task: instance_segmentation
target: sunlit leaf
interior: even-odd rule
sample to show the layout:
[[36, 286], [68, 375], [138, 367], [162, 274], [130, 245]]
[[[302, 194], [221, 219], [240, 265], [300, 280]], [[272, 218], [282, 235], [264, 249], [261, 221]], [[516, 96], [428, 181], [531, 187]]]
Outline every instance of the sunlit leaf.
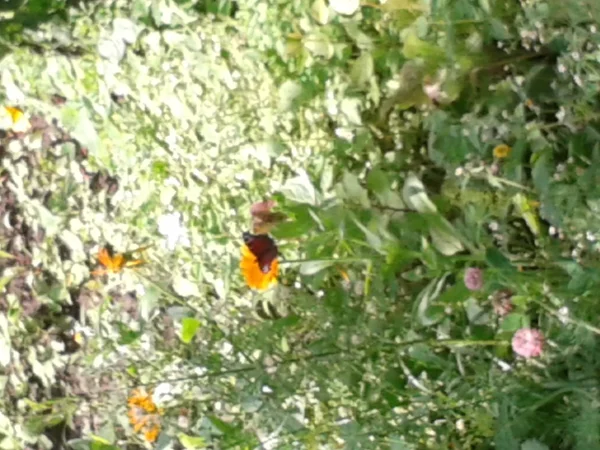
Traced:
[[199, 320], [194, 318], [187, 317], [182, 320], [181, 340], [188, 345], [194, 337], [201, 324]]

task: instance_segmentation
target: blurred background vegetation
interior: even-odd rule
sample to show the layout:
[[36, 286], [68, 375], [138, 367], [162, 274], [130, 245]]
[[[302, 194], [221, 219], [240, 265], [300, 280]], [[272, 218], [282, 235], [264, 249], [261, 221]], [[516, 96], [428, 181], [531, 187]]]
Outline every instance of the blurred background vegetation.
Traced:
[[[600, 4], [595, 0], [243, 0], [99, 0], [95, 1], [7, 0], [0, 5], [0, 293], [0, 449], [223, 449], [350, 448], [498, 450], [600, 450], [598, 314], [600, 211]], [[279, 283], [262, 293], [246, 287], [240, 268], [242, 233], [252, 229], [251, 205], [270, 198], [287, 218], [271, 230], [279, 250]]]

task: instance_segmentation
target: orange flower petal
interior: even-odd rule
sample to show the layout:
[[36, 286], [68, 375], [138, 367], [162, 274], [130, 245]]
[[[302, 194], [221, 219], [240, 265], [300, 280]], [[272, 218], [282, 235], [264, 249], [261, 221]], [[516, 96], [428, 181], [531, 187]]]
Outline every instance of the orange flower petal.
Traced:
[[277, 278], [279, 271], [278, 259], [274, 259], [271, 264], [269, 272], [263, 273], [258, 263], [257, 259], [245, 244], [242, 248], [242, 258], [240, 262], [240, 268], [247, 285], [251, 288], [261, 291], [265, 290], [277, 283]]

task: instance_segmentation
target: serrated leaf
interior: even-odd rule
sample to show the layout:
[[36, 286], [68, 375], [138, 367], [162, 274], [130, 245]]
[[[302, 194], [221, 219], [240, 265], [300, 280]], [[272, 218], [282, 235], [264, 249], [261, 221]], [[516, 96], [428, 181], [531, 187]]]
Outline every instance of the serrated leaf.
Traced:
[[181, 339], [183, 343], [189, 344], [194, 337], [201, 324], [199, 320], [192, 318], [187, 317], [182, 320], [182, 324]]

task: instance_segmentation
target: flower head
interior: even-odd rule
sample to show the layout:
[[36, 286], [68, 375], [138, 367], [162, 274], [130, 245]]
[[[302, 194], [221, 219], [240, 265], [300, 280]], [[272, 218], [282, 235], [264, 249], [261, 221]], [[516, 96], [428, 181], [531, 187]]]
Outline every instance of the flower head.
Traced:
[[492, 303], [493, 309], [496, 314], [500, 316], [504, 316], [508, 314], [512, 311], [513, 307], [512, 300], [512, 293], [509, 289], [504, 289], [496, 292], [492, 297]]
[[147, 392], [142, 389], [136, 389], [131, 394], [128, 400], [128, 418], [136, 433], [143, 433], [145, 439], [149, 442], [154, 442], [157, 438], [161, 429], [160, 417], [163, 413], [163, 410], [157, 407], [152, 398], [152, 392]]
[[478, 268], [468, 268], [465, 272], [464, 279], [465, 286], [470, 290], [475, 291], [480, 290], [483, 286], [483, 271]]
[[92, 272], [95, 275], [101, 275], [111, 273], [117, 273], [121, 271], [126, 267], [132, 267], [144, 264], [146, 262], [141, 259], [136, 259], [131, 256], [131, 253], [144, 250], [146, 247], [140, 248], [128, 253], [120, 253], [114, 254], [111, 247], [107, 246], [100, 249], [97, 257], [98, 261], [105, 269], [99, 269]]
[[23, 133], [27, 131], [30, 127], [30, 122], [25, 116], [24, 112], [18, 108], [14, 107], [6, 106], [0, 108], [0, 128], [3, 129], [12, 131], [16, 133]]
[[500, 144], [493, 149], [493, 156], [498, 159], [502, 159], [507, 158], [510, 154], [512, 150], [511, 147], [505, 144]]
[[277, 277], [279, 272], [278, 259], [275, 257], [265, 271], [265, 267], [261, 267], [258, 259], [245, 243], [242, 248], [242, 258], [240, 264], [240, 268], [245, 279], [246, 283], [249, 287], [260, 291], [265, 290], [277, 283]]
[[519, 330], [513, 335], [512, 342], [512, 347], [515, 353], [525, 358], [537, 357], [541, 355], [544, 343], [544, 335], [537, 329], [524, 328]]

